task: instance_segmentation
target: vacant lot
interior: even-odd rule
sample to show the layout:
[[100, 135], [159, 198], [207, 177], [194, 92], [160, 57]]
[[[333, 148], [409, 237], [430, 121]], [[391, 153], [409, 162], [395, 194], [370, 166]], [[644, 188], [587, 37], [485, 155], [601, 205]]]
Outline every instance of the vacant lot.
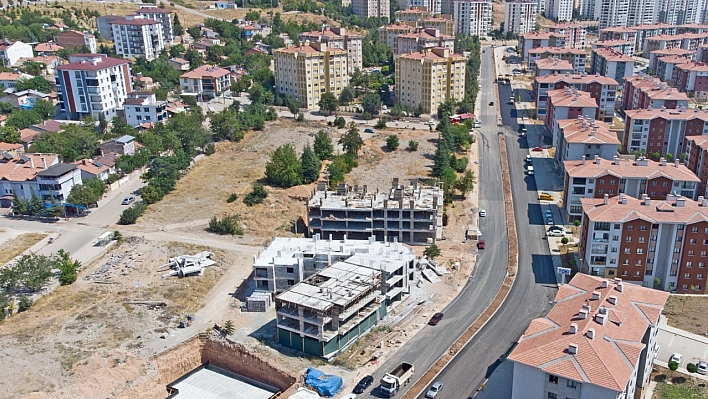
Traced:
[[708, 331], [708, 297], [696, 296], [671, 295], [667, 302], [663, 313], [668, 319], [668, 324], [674, 327], [682, 329], [696, 334], [703, 335]]
[[14, 231], [0, 231], [0, 267], [1, 267], [13, 259], [38, 242], [46, 236], [45, 234], [29, 233], [20, 234], [19, 232], [12, 230]]
[[705, 381], [668, 370], [669, 369], [661, 368], [651, 378], [658, 383], [652, 397], [655, 399], [708, 399], [708, 390]]

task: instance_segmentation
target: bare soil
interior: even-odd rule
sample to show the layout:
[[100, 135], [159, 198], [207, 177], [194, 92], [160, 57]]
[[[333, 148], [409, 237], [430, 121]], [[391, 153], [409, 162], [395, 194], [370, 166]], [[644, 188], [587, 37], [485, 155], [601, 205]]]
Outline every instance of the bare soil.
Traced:
[[663, 313], [668, 319], [668, 324], [674, 327], [682, 329], [698, 335], [705, 335], [708, 331], [708, 297], [702, 296], [670, 295], [665, 306]]
[[4, 231], [0, 232], [0, 267], [11, 261], [13, 259], [44, 238], [46, 234], [30, 233], [23, 233], [14, 230], [10, 231]]

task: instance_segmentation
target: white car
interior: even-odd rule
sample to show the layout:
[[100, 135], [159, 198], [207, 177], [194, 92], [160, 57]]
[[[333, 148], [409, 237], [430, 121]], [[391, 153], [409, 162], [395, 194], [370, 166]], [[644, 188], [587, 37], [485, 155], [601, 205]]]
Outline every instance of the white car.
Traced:
[[669, 364], [671, 362], [675, 362], [679, 364], [680, 366], [682, 359], [682, 355], [678, 353], [673, 353], [670, 358], [669, 360]]
[[428, 120], [430, 121], [427, 121], [423, 124], [428, 125], [433, 125], [436, 123], [432, 120]]
[[551, 230], [546, 234], [550, 237], [564, 237], [565, 235], [564, 231], [560, 230]]
[[483, 209], [479, 211], [479, 217], [486, 217], [486, 210]]
[[432, 386], [430, 387], [425, 396], [427, 398], [432, 399], [436, 398], [437, 394], [441, 391], [443, 387], [442, 383], [438, 381], [439, 382], [434, 382]]

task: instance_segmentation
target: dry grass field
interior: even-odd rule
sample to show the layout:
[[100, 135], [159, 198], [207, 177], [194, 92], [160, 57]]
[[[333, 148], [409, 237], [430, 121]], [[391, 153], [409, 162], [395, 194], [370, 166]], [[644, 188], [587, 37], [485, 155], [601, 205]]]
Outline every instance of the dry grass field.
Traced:
[[24, 233], [12, 239], [5, 241], [0, 244], [0, 267], [10, 261], [47, 236], [45, 234], [31, 233]]
[[675, 327], [700, 335], [708, 334], [708, 297], [702, 296], [693, 296], [671, 295], [667, 302], [663, 313], [668, 319], [668, 324]]

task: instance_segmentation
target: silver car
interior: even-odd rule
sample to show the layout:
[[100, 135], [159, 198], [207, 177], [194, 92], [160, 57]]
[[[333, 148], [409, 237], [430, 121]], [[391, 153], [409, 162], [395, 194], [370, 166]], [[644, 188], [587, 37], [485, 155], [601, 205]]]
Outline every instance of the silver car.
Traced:
[[433, 383], [432, 385], [427, 392], [425, 396], [427, 398], [432, 399], [436, 398], [437, 394], [441, 391], [443, 387], [442, 383], [438, 381], [438, 382]]
[[697, 365], [697, 372], [700, 374], [706, 375], [708, 371], [708, 362], [704, 361], [699, 361]]

